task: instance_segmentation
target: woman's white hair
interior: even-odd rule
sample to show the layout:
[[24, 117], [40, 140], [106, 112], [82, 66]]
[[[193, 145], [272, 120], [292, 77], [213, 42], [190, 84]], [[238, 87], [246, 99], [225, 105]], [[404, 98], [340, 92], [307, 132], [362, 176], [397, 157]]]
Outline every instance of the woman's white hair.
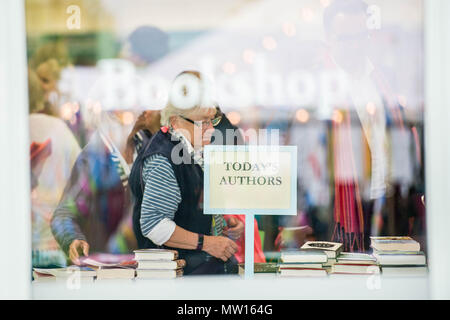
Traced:
[[169, 95], [169, 100], [165, 108], [161, 112], [161, 126], [170, 126], [170, 121], [171, 117], [175, 116], [190, 117], [188, 116], [198, 112], [203, 108], [215, 108], [216, 104], [213, 99], [214, 93], [213, 87], [210, 81], [199, 72], [195, 71], [183, 71], [174, 79]]

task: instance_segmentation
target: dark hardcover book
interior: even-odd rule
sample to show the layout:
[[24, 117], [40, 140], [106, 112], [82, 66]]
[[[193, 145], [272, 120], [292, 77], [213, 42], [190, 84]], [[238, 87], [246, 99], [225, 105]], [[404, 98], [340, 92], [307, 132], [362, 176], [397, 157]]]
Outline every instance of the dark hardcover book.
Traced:
[[[254, 266], [254, 273], [277, 273], [278, 268], [278, 264], [276, 263], [255, 263]], [[239, 266], [239, 274], [244, 274], [245, 272], [245, 264], [243, 263], [241, 263], [237, 266]]]

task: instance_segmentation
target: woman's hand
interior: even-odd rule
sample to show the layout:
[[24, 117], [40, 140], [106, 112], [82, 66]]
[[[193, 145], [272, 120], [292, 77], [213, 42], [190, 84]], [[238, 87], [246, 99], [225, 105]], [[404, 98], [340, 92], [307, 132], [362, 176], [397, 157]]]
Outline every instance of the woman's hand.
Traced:
[[228, 226], [228, 228], [223, 231], [223, 234], [233, 240], [235, 240], [239, 239], [244, 231], [245, 227], [244, 223], [234, 217], [230, 217], [227, 222]]
[[204, 251], [211, 255], [224, 261], [226, 261], [231, 257], [237, 252], [238, 248], [235, 242], [228, 238], [221, 236], [205, 236], [204, 239], [203, 251]]
[[75, 240], [70, 244], [69, 249], [69, 257], [72, 262], [77, 265], [81, 264], [80, 263], [79, 258], [79, 252], [81, 249], [84, 256], [89, 256], [89, 245], [86, 241], [82, 240]]

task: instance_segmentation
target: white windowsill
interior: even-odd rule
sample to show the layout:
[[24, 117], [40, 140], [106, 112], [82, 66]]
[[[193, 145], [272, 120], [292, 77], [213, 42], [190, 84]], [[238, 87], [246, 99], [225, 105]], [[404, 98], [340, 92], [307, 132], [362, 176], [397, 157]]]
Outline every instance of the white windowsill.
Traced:
[[301, 299], [429, 299], [428, 277], [418, 277], [398, 278], [382, 276], [346, 275], [330, 275], [326, 278], [283, 278], [273, 274], [256, 274], [254, 279], [248, 280], [236, 275], [218, 276], [189, 276], [168, 280], [103, 280], [92, 283], [81, 283], [79, 289], [70, 289], [64, 280], [50, 283], [32, 283], [32, 295], [34, 299], [144, 299], [175, 300], [179, 299], [193, 300], [254, 299], [282, 300]]

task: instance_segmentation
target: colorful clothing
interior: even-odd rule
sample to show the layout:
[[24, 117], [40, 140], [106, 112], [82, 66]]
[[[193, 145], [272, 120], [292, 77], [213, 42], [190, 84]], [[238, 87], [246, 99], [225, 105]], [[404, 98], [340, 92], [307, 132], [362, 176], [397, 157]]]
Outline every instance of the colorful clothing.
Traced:
[[45, 160], [39, 173], [33, 180], [33, 189], [31, 193], [32, 237], [32, 263], [33, 267], [66, 266], [66, 259], [51, 231], [50, 223], [53, 213], [57, 206], [63, 192], [65, 186], [70, 177], [72, 167], [81, 151], [81, 149], [72, 133], [65, 123], [60, 119], [55, 117], [42, 114], [31, 114], [29, 118], [30, 132], [30, 142], [41, 143], [48, 140], [51, 140], [51, 153]]
[[[254, 219], [254, 263], [265, 263], [266, 259], [263, 251], [261, 239], [259, 231], [258, 224], [256, 219]], [[239, 239], [237, 239], [236, 243], [238, 247], [238, 251], [235, 254], [236, 260], [237, 258], [238, 263], [245, 263], [245, 233], [243, 233]], [[230, 215], [226, 217], [233, 217], [240, 221], [245, 225], [245, 215]]]
[[71, 176], [60, 202], [54, 214], [51, 224], [53, 234], [63, 250], [67, 253], [70, 245], [76, 239], [84, 240], [89, 243], [91, 252], [105, 252], [124, 253], [136, 248], [135, 239], [131, 227], [132, 223], [131, 216], [132, 208], [129, 188], [127, 187], [129, 170], [125, 166], [121, 166], [122, 162], [120, 153], [104, 138], [100, 132], [96, 132], [79, 156], [72, 170]]
[[[368, 170], [371, 182], [369, 196], [371, 202], [384, 197], [386, 190], [387, 171], [386, 124], [393, 121], [400, 128], [404, 128], [402, 113], [381, 73], [375, 69], [371, 62], [367, 59], [363, 75], [349, 75], [349, 94], [348, 105], [337, 111], [341, 116], [339, 121], [332, 121], [332, 127], [331, 148], [330, 153], [333, 164], [332, 170], [334, 177], [334, 215], [335, 225], [332, 240], [344, 243], [344, 251], [363, 251], [367, 246], [367, 232], [370, 228], [365, 227], [369, 210], [364, 211], [362, 201], [362, 191], [356, 169], [351, 132], [350, 106], [356, 111], [363, 134], [363, 145], [369, 149], [370, 170]], [[367, 111], [369, 106], [373, 112]]]

